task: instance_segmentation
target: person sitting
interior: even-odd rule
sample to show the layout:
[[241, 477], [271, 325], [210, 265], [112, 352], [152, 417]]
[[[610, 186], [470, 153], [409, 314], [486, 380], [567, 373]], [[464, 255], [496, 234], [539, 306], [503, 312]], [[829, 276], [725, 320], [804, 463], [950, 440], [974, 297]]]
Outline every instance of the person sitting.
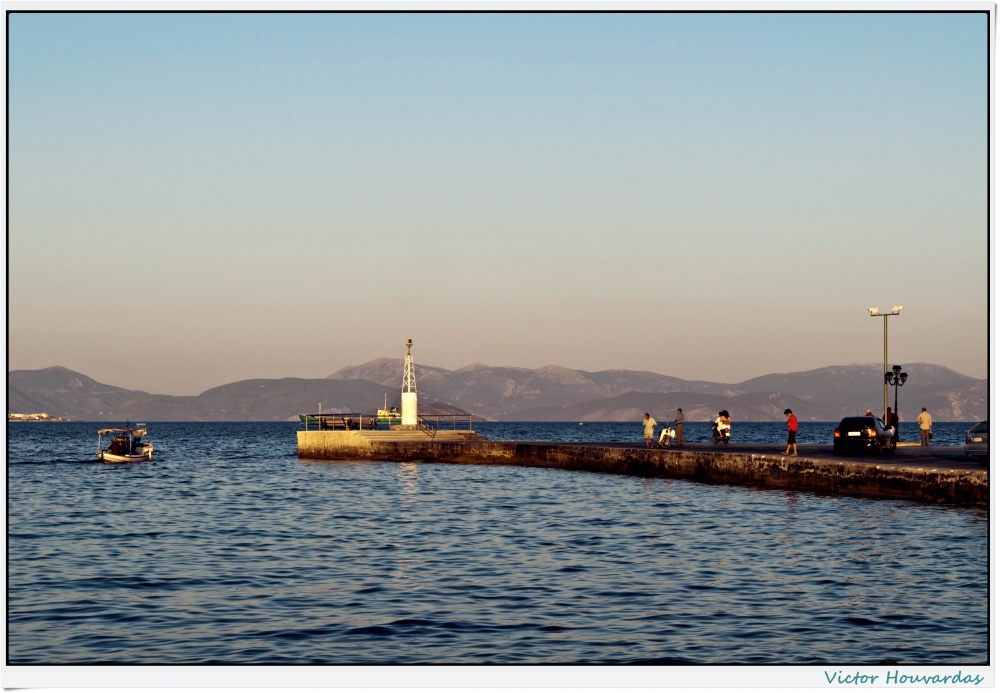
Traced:
[[713, 425], [713, 439], [724, 441], [728, 441], [730, 434], [731, 423], [727, 409], [719, 412], [719, 415]]
[[730, 421], [727, 410], [719, 411], [719, 415], [713, 423], [713, 442], [728, 442], [730, 430]]

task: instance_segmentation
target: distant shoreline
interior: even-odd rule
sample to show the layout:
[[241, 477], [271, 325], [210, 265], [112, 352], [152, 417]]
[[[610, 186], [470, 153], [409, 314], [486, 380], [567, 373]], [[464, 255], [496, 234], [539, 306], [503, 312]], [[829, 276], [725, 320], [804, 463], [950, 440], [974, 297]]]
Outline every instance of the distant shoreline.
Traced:
[[[792, 409], [800, 421], [836, 421], [869, 409], [880, 412], [884, 404], [881, 365], [834, 366], [806, 372], [774, 374], [733, 385], [685, 380], [649, 372], [611, 371], [592, 373], [548, 366], [532, 371], [482, 366], [472, 371], [447, 371], [417, 366], [417, 388], [420, 396], [419, 409], [423, 414], [469, 416], [488, 421], [603, 422], [640, 420], [645, 412], [672, 421], [678, 408], [690, 422], [713, 420], [723, 408], [739, 421], [784, 421], [784, 409]], [[62, 367], [8, 372], [8, 407], [11, 412], [50, 412], [54, 417], [78, 420], [269, 421], [296, 420], [299, 414], [317, 412], [373, 412], [384, 405], [399, 406], [400, 373], [391, 359], [380, 359], [321, 379], [286, 378], [244, 380], [213, 388], [195, 396], [159, 395], [100, 383], [85, 375]], [[987, 384], [936, 364], [907, 364], [909, 379], [899, 390], [900, 417], [912, 422], [924, 406], [936, 421], [981, 421], [988, 410]], [[895, 391], [889, 402], [895, 408]]]

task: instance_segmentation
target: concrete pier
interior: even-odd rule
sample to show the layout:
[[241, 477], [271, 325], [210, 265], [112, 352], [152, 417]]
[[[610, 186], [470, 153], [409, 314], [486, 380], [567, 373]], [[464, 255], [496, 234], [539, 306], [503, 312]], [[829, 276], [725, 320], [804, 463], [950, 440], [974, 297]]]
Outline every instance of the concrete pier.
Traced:
[[964, 455], [961, 448], [900, 448], [892, 455], [869, 457], [833, 457], [831, 446], [799, 446], [799, 457], [783, 457], [781, 445], [731, 445], [689, 444], [680, 449], [660, 450], [622, 443], [569, 443], [488, 441], [469, 431], [441, 431], [435, 436], [402, 432], [393, 439], [385, 432], [298, 431], [298, 454], [301, 459], [352, 460], [372, 460], [525, 466], [691, 480], [707, 483], [743, 485], [873, 498], [985, 506], [990, 498], [986, 466]]

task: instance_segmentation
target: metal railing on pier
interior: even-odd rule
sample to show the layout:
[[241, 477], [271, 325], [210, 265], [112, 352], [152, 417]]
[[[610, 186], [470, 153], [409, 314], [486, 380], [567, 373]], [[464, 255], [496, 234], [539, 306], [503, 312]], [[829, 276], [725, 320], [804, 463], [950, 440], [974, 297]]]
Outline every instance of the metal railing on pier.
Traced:
[[[356, 413], [341, 413], [337, 414], [299, 414], [300, 421], [306, 430], [322, 431], [327, 430], [390, 430], [400, 423], [400, 418], [380, 419], [370, 414]], [[447, 430], [473, 430], [473, 414], [463, 415], [418, 415], [417, 428], [430, 433]]]
[[418, 426], [432, 432], [443, 430], [473, 430], [473, 415], [469, 414], [462, 415], [418, 415]]
[[375, 416], [356, 413], [342, 413], [340, 414], [300, 414], [299, 417], [306, 430], [377, 430], [378, 422]]

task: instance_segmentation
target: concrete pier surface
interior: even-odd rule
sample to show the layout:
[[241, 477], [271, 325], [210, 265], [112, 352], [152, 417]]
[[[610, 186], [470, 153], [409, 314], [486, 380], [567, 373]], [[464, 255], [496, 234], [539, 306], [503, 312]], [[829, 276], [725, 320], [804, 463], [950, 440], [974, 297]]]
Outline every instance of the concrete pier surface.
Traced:
[[901, 447], [889, 455], [833, 456], [832, 446], [799, 445], [797, 457], [783, 456], [784, 444], [739, 444], [719, 445], [692, 443], [666, 450], [647, 449], [640, 443], [579, 443], [488, 441], [465, 430], [436, 438], [423, 434], [389, 436], [362, 432], [324, 431], [298, 431], [298, 454], [301, 459], [332, 460], [371, 460], [524, 466], [690, 480], [709, 483], [775, 488], [862, 497], [967, 505], [989, 505], [988, 468], [976, 459], [965, 457], [962, 447]]

